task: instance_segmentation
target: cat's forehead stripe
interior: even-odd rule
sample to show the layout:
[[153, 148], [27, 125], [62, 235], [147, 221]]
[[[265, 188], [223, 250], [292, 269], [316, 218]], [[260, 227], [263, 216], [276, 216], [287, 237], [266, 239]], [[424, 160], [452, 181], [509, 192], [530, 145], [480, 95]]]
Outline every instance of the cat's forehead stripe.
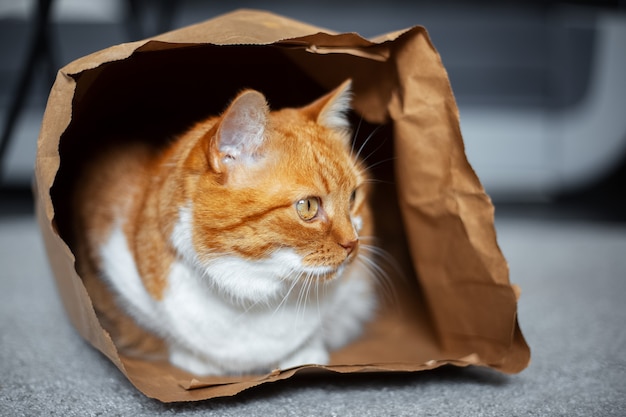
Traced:
[[331, 191], [331, 186], [327, 178], [327, 171], [329, 168], [329, 164], [327, 160], [321, 155], [319, 151], [313, 151], [313, 156], [316, 166], [322, 168], [318, 171], [319, 175], [317, 176], [321, 182], [324, 189], [324, 193], [327, 194]]
[[347, 156], [343, 158], [338, 153], [333, 153], [333, 149], [324, 149], [320, 148], [314, 148], [313, 155], [316, 165], [322, 169], [317, 170], [319, 179], [323, 185], [325, 193], [329, 193], [333, 190], [339, 188], [341, 185], [350, 184], [349, 186], [355, 186], [356, 175], [353, 169], [353, 162]]

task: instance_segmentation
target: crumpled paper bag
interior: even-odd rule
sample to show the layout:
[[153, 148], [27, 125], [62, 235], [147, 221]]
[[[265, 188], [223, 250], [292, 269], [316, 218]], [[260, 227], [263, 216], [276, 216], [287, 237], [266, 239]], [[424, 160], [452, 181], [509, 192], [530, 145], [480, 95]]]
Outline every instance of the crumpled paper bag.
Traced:
[[[75, 61], [60, 70], [51, 92], [41, 128], [37, 151], [35, 189], [38, 218], [49, 258], [68, 317], [81, 335], [111, 360], [143, 394], [165, 402], [196, 400], [232, 395], [256, 385], [290, 377], [304, 369], [324, 369], [337, 372], [390, 371], [419, 371], [447, 364], [487, 366], [506, 373], [517, 373], [526, 367], [531, 355], [516, 321], [518, 288], [510, 285], [507, 265], [495, 239], [493, 206], [465, 156], [456, 103], [442, 61], [421, 26], [367, 40], [355, 34], [338, 34], [262, 11], [242, 10], [142, 41], [114, 46]], [[89, 294], [74, 264], [81, 251], [72, 243], [71, 189], [87, 149], [106, 138], [107, 133], [156, 132], [162, 135], [176, 132], [205, 115], [218, 113], [235, 92], [247, 86], [264, 92], [273, 107], [301, 105], [336, 86], [349, 77], [353, 80], [355, 121], [370, 138], [368, 163], [382, 186], [374, 194], [374, 210], [380, 245], [395, 258], [395, 266], [388, 270], [381, 311], [359, 340], [332, 354], [330, 366], [308, 366], [265, 375], [199, 378], [171, 367], [166, 361], [121, 353], [93, 310], [92, 298], [102, 295]]]

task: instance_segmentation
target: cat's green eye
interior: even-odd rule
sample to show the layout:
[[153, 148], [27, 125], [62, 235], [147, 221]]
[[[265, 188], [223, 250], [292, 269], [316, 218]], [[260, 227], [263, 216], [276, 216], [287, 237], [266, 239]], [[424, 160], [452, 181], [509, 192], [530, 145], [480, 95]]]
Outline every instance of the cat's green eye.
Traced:
[[319, 198], [315, 197], [309, 197], [304, 199], [299, 200], [296, 204], [296, 210], [299, 216], [302, 220], [309, 221], [313, 219], [317, 214], [319, 210], [320, 203]]

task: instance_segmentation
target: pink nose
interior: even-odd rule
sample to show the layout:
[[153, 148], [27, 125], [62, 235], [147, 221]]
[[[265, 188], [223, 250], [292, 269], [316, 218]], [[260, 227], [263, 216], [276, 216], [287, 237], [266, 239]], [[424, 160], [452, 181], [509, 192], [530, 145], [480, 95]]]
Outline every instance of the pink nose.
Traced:
[[358, 244], [358, 239], [356, 239], [343, 243], [339, 243], [346, 251], [348, 256], [349, 255], [350, 255], [357, 246]]

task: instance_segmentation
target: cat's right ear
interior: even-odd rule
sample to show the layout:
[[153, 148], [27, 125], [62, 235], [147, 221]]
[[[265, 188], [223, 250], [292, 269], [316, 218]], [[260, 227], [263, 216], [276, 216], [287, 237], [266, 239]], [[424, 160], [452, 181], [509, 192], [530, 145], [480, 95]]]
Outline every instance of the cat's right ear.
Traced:
[[219, 123], [217, 131], [209, 147], [208, 156], [209, 163], [215, 172], [224, 173], [236, 165], [253, 163], [258, 157], [258, 151], [264, 140], [269, 109], [266, 99], [261, 93], [253, 90], [246, 90], [239, 94], [223, 114]]
[[318, 124], [331, 128], [339, 130], [346, 130], [350, 128], [350, 123], [346, 115], [350, 109], [350, 105], [352, 97], [351, 89], [352, 81], [348, 79], [332, 91], [304, 108]]

